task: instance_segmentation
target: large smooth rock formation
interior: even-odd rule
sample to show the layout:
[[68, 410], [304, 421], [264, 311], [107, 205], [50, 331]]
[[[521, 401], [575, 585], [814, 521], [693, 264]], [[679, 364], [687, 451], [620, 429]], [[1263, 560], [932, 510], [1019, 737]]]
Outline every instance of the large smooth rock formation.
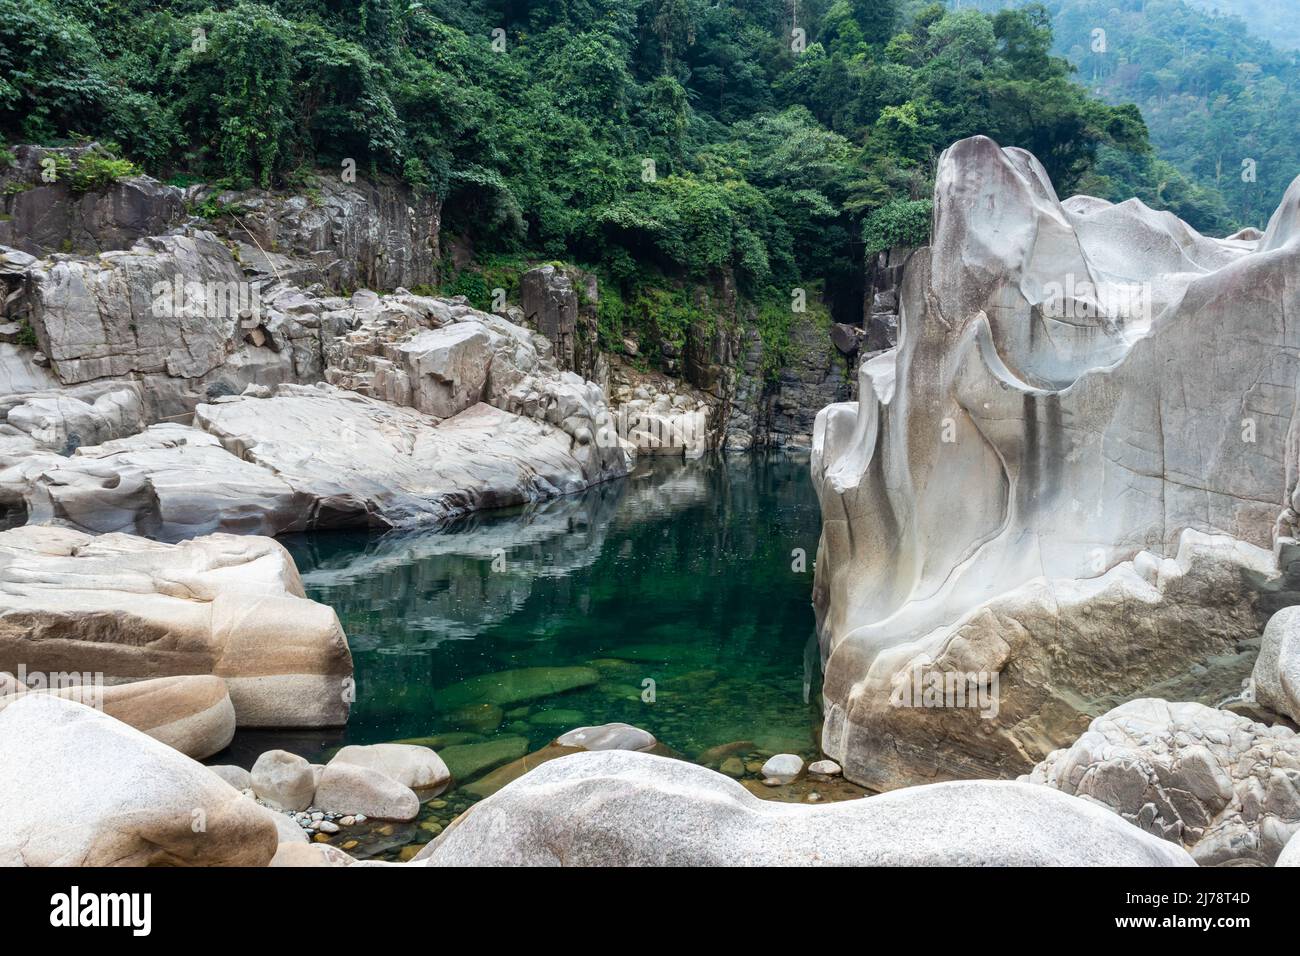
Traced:
[[1285, 726], [1266, 727], [1230, 712], [1192, 703], [1171, 703], [1153, 698], [1128, 702], [1093, 721], [1087, 732], [1068, 748], [1053, 752], [1024, 779], [1098, 802], [1143, 829], [1186, 847], [1200, 865], [1271, 865], [1300, 826], [1300, 736]]
[[[1035, 157], [979, 137], [957, 142], [940, 157], [931, 246], [909, 259], [902, 288], [900, 345], [862, 364], [858, 402], [828, 406], [817, 419], [812, 468], [824, 518], [814, 592], [825, 671], [823, 748], [853, 780], [882, 790], [926, 780], [1017, 774], [1078, 735], [1089, 720], [1120, 702], [1242, 656], [1294, 587], [1269, 552], [1295, 547], [1298, 330], [1284, 318], [1300, 309], [1300, 180], [1292, 186], [1262, 239], [1213, 240], [1135, 200], [1116, 205], [1083, 196], [1060, 202]], [[1242, 677], [1235, 663], [1199, 689], [1203, 700], [1226, 695]], [[914, 705], [901, 694], [919, 675], [947, 691]], [[957, 684], [990, 706], [954, 705]]]
[[90, 684], [27, 690], [18, 687], [13, 694], [0, 685], [0, 710], [29, 693], [48, 693], [94, 707], [194, 759], [202, 759], [217, 753], [230, 744], [236, 729], [235, 712], [224, 681], [215, 676], [194, 675], [162, 678], [106, 687]]
[[1107, 810], [1047, 788], [1005, 781], [960, 782], [913, 788], [866, 799], [814, 806], [761, 801], [726, 776], [684, 761], [627, 751], [580, 752], [548, 761], [471, 808], [415, 858], [433, 866], [516, 865], [728, 866], [745, 865], [1192, 865], [1186, 852], [1129, 824]]
[[1300, 606], [1291, 606], [1278, 611], [1269, 621], [1263, 633], [1259, 655], [1252, 675], [1255, 699], [1259, 704], [1300, 723]]
[[213, 535], [172, 546], [117, 533], [95, 537], [67, 529], [27, 526], [0, 533], [0, 671], [90, 674], [110, 684], [174, 675], [212, 674], [225, 680], [240, 727], [312, 727], [345, 724], [352, 695], [352, 658], [335, 612], [306, 598], [292, 560], [282, 546], [267, 538]]
[[202, 766], [165, 745], [90, 707], [49, 695], [29, 694], [0, 711], [0, 805], [0, 866], [267, 865], [280, 842], [271, 815]]

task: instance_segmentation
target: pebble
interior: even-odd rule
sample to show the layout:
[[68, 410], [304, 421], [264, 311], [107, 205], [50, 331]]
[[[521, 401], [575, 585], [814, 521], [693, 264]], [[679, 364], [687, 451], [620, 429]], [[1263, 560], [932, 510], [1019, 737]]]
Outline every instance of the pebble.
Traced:
[[353, 826], [356, 822], [356, 817], [349, 815], [341, 818], [340, 823], [344, 826]]
[[339, 825], [333, 822], [324, 820], [318, 822], [317, 826], [321, 832], [329, 834], [334, 834], [340, 831]]
[[798, 777], [803, 768], [803, 760], [795, 754], [784, 753], [773, 756], [764, 763], [761, 772], [765, 776], [764, 784], [775, 779], [777, 785], [791, 782]]
[[360, 824], [366, 822], [367, 817], [363, 814], [356, 814], [354, 817], [354, 823]]
[[834, 761], [827, 759], [823, 759], [810, 764], [808, 768], [810, 773], [818, 774], [828, 776], [834, 776], [839, 775], [842, 771], [840, 766]]

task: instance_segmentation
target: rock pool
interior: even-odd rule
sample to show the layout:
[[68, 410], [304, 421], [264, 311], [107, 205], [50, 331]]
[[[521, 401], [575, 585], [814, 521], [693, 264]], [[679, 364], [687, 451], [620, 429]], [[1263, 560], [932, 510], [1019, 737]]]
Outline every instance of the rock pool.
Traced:
[[[650, 730], [668, 749], [718, 767], [729, 756], [732, 775], [765, 754], [790, 752], [817, 759], [819, 672], [810, 595], [820, 518], [805, 458], [775, 454], [683, 461], [663, 459], [644, 460], [631, 477], [533, 507], [473, 516], [437, 532], [408, 535], [323, 534], [283, 539], [297, 562], [309, 596], [336, 608], [349, 639], [356, 667], [357, 699], [344, 732], [241, 733], [233, 746], [240, 763], [275, 745], [322, 761], [340, 744], [406, 740], [430, 744], [444, 757], [461, 785], [429, 804], [415, 826], [392, 825], [382, 841], [396, 847], [430, 835], [479, 794], [472, 782], [580, 725], [622, 721]], [[381, 849], [369, 841], [350, 852]]]

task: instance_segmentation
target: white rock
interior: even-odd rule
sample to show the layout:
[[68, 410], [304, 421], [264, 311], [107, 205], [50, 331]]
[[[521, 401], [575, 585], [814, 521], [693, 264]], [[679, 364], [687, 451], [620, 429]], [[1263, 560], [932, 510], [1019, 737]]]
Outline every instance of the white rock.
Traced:
[[252, 786], [257, 797], [272, 806], [285, 810], [303, 810], [312, 804], [316, 786], [312, 765], [303, 757], [281, 750], [272, 750], [262, 753], [255, 762], [251, 772]]
[[826, 776], [835, 776], [841, 774], [841, 769], [838, 764], [831, 760], [820, 760], [811, 763], [808, 767], [810, 773]]
[[424, 746], [386, 743], [362, 746], [358, 745], [345, 746], [331, 759], [330, 764], [346, 763], [374, 770], [384, 774], [403, 786], [416, 790], [435, 790], [440, 793], [450, 782], [451, 776], [445, 764], [432, 749]]
[[237, 790], [250, 790], [252, 786], [251, 775], [249, 771], [241, 767], [233, 765], [209, 765], [207, 768]]
[[1271, 617], [1264, 631], [1258, 658], [1252, 675], [1256, 700], [1260, 704], [1300, 722], [1300, 606], [1282, 608]]
[[413, 791], [379, 771], [353, 764], [332, 762], [324, 769], [316, 795], [316, 802], [330, 811], [384, 820], [408, 821], [417, 817], [419, 809], [419, 799]]
[[[1278, 319], [1300, 311], [1300, 180], [1293, 184], [1258, 244], [1205, 238], [1174, 217], [1131, 200], [1117, 205], [1085, 197], [1059, 202], [1042, 165], [1027, 153], [975, 136], [950, 146], [937, 163], [932, 244], [908, 260], [900, 295], [900, 347], [861, 364], [858, 402], [832, 405], [818, 414], [811, 464], [824, 522], [813, 587], [825, 672], [823, 749], [854, 780], [881, 789], [942, 777], [1008, 775], [1074, 738], [1088, 721], [1115, 703], [1184, 676], [1190, 662], [1232, 656], [1238, 643], [1258, 634], [1257, 592], [1275, 585], [1274, 527], [1294, 538], [1297, 509], [1296, 414], [1300, 329]], [[1000, 674], [1000, 712], [991, 718], [970, 707], [892, 708], [888, 698], [915, 665], [950, 675]], [[1256, 549], [1224, 560], [1198, 580], [1166, 581], [1167, 563], [1183, 549], [1186, 531]], [[1129, 562], [1124, 578], [1089, 596], [1092, 580]]]
[[657, 743], [656, 738], [648, 732], [626, 723], [613, 722], [597, 726], [576, 728], [565, 733], [556, 739], [555, 744], [566, 747], [575, 747], [590, 751], [607, 750], [623, 750], [644, 751], [653, 748]]
[[[172, 546], [119, 533], [95, 537], [72, 530], [29, 525], [0, 533], [0, 670], [52, 673], [71, 671], [101, 674], [109, 685], [163, 676], [211, 674], [224, 680], [239, 726], [301, 727], [341, 725], [349, 711], [347, 684], [352, 675], [351, 656], [336, 614], [328, 607], [306, 599], [293, 561], [277, 541], [254, 536], [212, 535]], [[186, 700], [183, 684], [149, 685]]]
[[0, 865], [52, 866], [265, 865], [275, 853], [278, 831], [267, 813], [200, 764], [123, 723], [81, 704], [50, 695], [28, 694], [0, 711], [0, 765], [11, 770], [0, 775]]
[[1267, 727], [1230, 712], [1193, 703], [1171, 703], [1157, 699], [1141, 699], [1124, 704], [1095, 719], [1084, 734], [1068, 748], [1053, 752], [1024, 779], [1096, 801], [1149, 832], [1185, 846], [1200, 865], [1249, 864], [1272, 865], [1291, 834], [1300, 829], [1300, 736], [1283, 726]]
[[573, 754], [546, 762], [474, 806], [415, 858], [431, 866], [550, 865], [590, 866], [881, 865], [1032, 865], [1123, 866], [1194, 865], [1185, 850], [1135, 828], [1106, 809], [1048, 788], [1007, 781], [968, 781], [910, 788], [859, 800], [800, 805], [760, 800], [726, 776], [686, 762], [626, 750]]
[[773, 781], [780, 784], [789, 783], [799, 776], [803, 769], [803, 760], [796, 755], [787, 753], [772, 756], [764, 763], [761, 772], [766, 781]]

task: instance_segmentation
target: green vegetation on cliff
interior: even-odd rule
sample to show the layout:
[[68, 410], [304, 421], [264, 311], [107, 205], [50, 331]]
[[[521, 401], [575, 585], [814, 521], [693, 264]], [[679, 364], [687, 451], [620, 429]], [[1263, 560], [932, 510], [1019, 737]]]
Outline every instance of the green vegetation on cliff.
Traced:
[[956, 138], [980, 132], [1036, 152], [1064, 193], [1094, 171], [1098, 149], [1109, 146], [1141, 177], [1148, 150], [1137, 110], [1094, 100], [1072, 80], [1067, 63], [1048, 54], [1052, 38], [1042, 11], [981, 13], [929, 6], [906, 14], [885, 0], [811, 0], [797, 5], [797, 24], [788, 0], [425, 0], [281, 0], [264, 3], [212, 3], [205, 0], [0, 0], [0, 134], [9, 140], [51, 143], [80, 134], [120, 144], [123, 154], [157, 176], [200, 175], [233, 185], [292, 186], [307, 168], [356, 166], [357, 175], [390, 174], [443, 197], [445, 231], [471, 238], [477, 251], [597, 262], [612, 279], [633, 285], [650, 270], [687, 281], [729, 273], [746, 296], [788, 298], [789, 288], [823, 279], [832, 298], [851, 303], [861, 283], [864, 222], [873, 237], [905, 208], [910, 239], [924, 239], [919, 208], [898, 205], [927, 198], [936, 153]]

